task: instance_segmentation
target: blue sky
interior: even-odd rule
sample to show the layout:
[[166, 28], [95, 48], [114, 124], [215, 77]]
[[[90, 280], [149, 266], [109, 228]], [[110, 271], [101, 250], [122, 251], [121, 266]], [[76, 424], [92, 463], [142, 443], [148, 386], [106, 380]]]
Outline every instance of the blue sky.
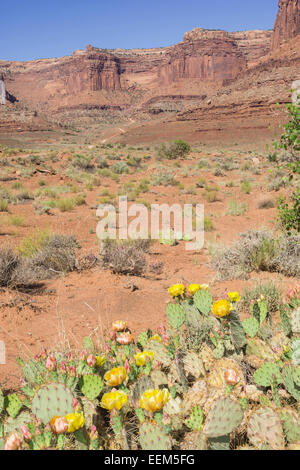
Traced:
[[237, 31], [249, 29], [272, 29], [277, 12], [278, 0], [105, 0], [12, 0], [1, 3], [0, 50], [0, 59], [11, 60], [28, 60], [46, 57], [58, 57], [71, 54], [76, 49], [84, 49], [87, 44], [104, 48], [141, 48], [167, 46], [181, 41], [184, 33], [196, 27], [211, 29], [224, 29], [230, 31]]

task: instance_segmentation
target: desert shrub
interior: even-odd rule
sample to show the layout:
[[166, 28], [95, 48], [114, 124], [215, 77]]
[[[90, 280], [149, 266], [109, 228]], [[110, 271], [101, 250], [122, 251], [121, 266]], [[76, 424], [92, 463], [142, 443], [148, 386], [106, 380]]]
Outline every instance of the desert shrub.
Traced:
[[278, 311], [282, 300], [282, 291], [274, 282], [270, 281], [264, 283], [260, 283], [253, 287], [246, 287], [241, 296], [241, 301], [239, 305], [239, 309], [244, 312], [249, 312], [252, 304], [263, 296], [263, 297], [267, 304], [270, 313], [274, 313]]
[[0, 212], [7, 212], [8, 210], [8, 201], [4, 199], [0, 199]]
[[50, 236], [50, 234], [48, 230], [38, 230], [38, 231], [24, 238], [20, 244], [17, 248], [17, 253], [24, 257], [31, 257], [33, 256], [43, 247]]
[[146, 268], [145, 250], [141, 240], [131, 241], [126, 241], [104, 240], [103, 242], [101, 251], [102, 263], [104, 267], [110, 269], [113, 273], [133, 275], [139, 276], [143, 274]]
[[161, 145], [158, 151], [158, 156], [161, 158], [165, 158], [170, 160], [174, 160], [180, 158], [184, 158], [189, 154], [191, 150], [191, 146], [186, 142], [183, 142], [185, 141], [179, 139], [172, 143], [168, 145], [164, 144]]
[[204, 217], [204, 231], [206, 232], [210, 232], [214, 230], [214, 227], [212, 219], [208, 217]]
[[212, 203], [218, 201], [218, 191], [212, 190], [214, 191], [206, 191], [205, 196], [206, 200], [208, 203]]
[[275, 178], [272, 182], [268, 184], [267, 189], [269, 192], [274, 191], [278, 192], [280, 189], [285, 187], [287, 183], [285, 179], [281, 177], [277, 177], [279, 178]]
[[251, 192], [252, 186], [251, 188], [251, 183], [248, 181], [246, 180], [241, 183], [241, 191], [246, 194], [250, 194]]
[[247, 205], [244, 203], [237, 203], [239, 202], [235, 200], [231, 200], [228, 205], [226, 215], [236, 216], [240, 216], [244, 215], [247, 210]]
[[300, 188], [298, 190], [291, 194], [291, 204], [288, 204], [284, 198], [280, 198], [278, 202], [278, 214], [280, 223], [284, 230], [290, 235], [293, 231], [300, 232]]
[[272, 199], [267, 197], [266, 197], [264, 198], [263, 198], [258, 202], [257, 207], [259, 209], [268, 209], [276, 207]]
[[94, 168], [94, 166], [91, 161], [91, 157], [87, 157], [83, 155], [78, 154], [73, 157], [72, 164], [73, 166], [82, 170], [90, 170]]
[[154, 186], [175, 186], [179, 183], [176, 179], [173, 171], [166, 168], [159, 168], [157, 173], [151, 176], [151, 181]]
[[8, 222], [12, 225], [19, 227], [24, 225], [25, 220], [24, 217], [17, 215], [13, 215], [9, 217]]
[[75, 202], [73, 198], [61, 198], [63, 199], [59, 199], [56, 203], [56, 207], [62, 212], [67, 212], [73, 210], [75, 206]]
[[289, 276], [300, 276], [300, 235], [290, 236], [284, 234], [274, 237], [273, 232], [251, 230], [240, 235], [240, 240], [225, 248], [220, 248], [215, 254], [212, 262], [218, 273], [219, 278], [226, 279], [231, 279], [246, 278], [253, 271], [260, 271], [277, 272]]
[[129, 168], [127, 164], [125, 162], [121, 161], [119, 162], [117, 162], [113, 165], [112, 170], [117, 174], [125, 174], [129, 173]]
[[21, 262], [21, 260], [19, 256], [12, 248], [8, 247], [1, 247], [0, 250], [0, 287], [7, 287], [11, 285], [13, 281], [14, 274]]
[[98, 156], [98, 158], [97, 156], [95, 160], [97, 167], [97, 168], [101, 169], [108, 168], [109, 166], [107, 159], [108, 158]]

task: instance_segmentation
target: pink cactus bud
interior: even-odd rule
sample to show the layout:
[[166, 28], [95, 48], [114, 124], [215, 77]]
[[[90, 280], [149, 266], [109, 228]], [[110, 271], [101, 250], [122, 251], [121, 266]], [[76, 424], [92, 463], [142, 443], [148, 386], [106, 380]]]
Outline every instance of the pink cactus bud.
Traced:
[[22, 425], [24, 426], [21, 426], [21, 431], [25, 440], [29, 440], [33, 437], [32, 436], [27, 426], [26, 425]]
[[60, 371], [62, 374], [66, 374], [67, 370], [67, 368], [65, 362], [62, 362], [60, 365]]
[[93, 440], [94, 440], [98, 438], [98, 435], [97, 430], [95, 425], [92, 425], [90, 435], [90, 439]]
[[49, 355], [47, 358], [46, 363], [46, 368], [50, 371], [51, 371], [55, 370], [56, 366], [56, 360], [54, 356], [53, 355]]
[[125, 368], [126, 370], [128, 374], [130, 370], [131, 369], [129, 363], [128, 359], [126, 359], [124, 365]]
[[110, 331], [109, 335], [111, 340], [112, 340], [112, 341], [116, 339], [116, 332], [114, 331]]
[[40, 355], [41, 359], [45, 360], [47, 358], [48, 354], [47, 355], [47, 350], [44, 348], [41, 353]]
[[20, 449], [21, 446], [23, 441], [22, 436], [17, 432], [12, 432], [5, 441], [4, 450], [16, 450]]
[[68, 371], [68, 372], [71, 377], [75, 377], [76, 375], [76, 370], [74, 366], [69, 366]]
[[72, 406], [74, 409], [75, 410], [80, 406], [79, 401], [75, 398], [73, 396], [72, 401]]
[[96, 363], [96, 357], [92, 354], [90, 354], [87, 359], [87, 363], [90, 367], [94, 367]]
[[69, 352], [68, 351], [67, 356], [68, 361], [72, 361], [73, 359], [72, 354], [73, 353]]
[[86, 357], [87, 357], [87, 353], [86, 349], [83, 349], [80, 353], [79, 355], [79, 359], [85, 361]]
[[105, 352], [108, 353], [110, 352], [110, 347], [108, 343], [105, 343], [104, 348]]

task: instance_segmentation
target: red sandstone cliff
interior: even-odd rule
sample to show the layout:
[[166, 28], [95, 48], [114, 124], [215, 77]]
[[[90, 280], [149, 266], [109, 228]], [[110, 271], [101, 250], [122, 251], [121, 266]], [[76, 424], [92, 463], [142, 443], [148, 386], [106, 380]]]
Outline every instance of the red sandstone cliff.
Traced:
[[278, 48], [284, 42], [300, 34], [300, 0], [279, 0], [279, 9], [274, 28], [274, 32], [272, 40], [272, 49], [274, 50]]
[[264, 56], [270, 49], [272, 31], [252, 31], [236, 33], [228, 33], [224, 31], [209, 31], [197, 28], [185, 34], [183, 42], [171, 47], [145, 50], [104, 50], [87, 46], [86, 51], [75, 51], [72, 56], [55, 59], [46, 59], [28, 62], [0, 62], [0, 72], [4, 73], [7, 89], [21, 102], [29, 106], [54, 109], [86, 105], [113, 105], [128, 106], [150, 98], [154, 95], [185, 94], [185, 82], [194, 89], [186, 94], [201, 95], [206, 91], [208, 83], [213, 89], [222, 85], [223, 80], [235, 78], [250, 62]]

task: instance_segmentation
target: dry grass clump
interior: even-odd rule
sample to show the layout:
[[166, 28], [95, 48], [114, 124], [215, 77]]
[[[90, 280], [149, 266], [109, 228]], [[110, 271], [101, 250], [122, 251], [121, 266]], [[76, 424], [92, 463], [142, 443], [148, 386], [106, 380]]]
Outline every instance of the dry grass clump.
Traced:
[[150, 245], [150, 240], [144, 240], [120, 241], [108, 240], [104, 240], [101, 251], [102, 263], [105, 268], [109, 268], [113, 273], [118, 274], [141, 276], [145, 272], [147, 264], [146, 265], [145, 253], [149, 251]]
[[1, 248], [0, 253], [0, 286], [5, 287], [12, 287], [20, 285], [28, 285], [39, 281], [55, 277], [58, 275], [76, 270], [76, 250], [78, 244], [75, 238], [71, 236], [61, 235], [52, 235], [45, 239], [43, 244], [35, 253], [30, 256], [22, 256], [15, 252], [12, 248], [8, 247]]
[[269, 313], [273, 313], [277, 312], [281, 303], [282, 299], [282, 292], [280, 288], [274, 282], [271, 281], [263, 283], [260, 283], [252, 287], [246, 287], [242, 294], [241, 298], [241, 302], [239, 304], [239, 309], [247, 314], [250, 310], [251, 304], [256, 301], [262, 296], [263, 296], [267, 304]]
[[12, 284], [15, 272], [18, 268], [20, 266], [21, 260], [18, 254], [9, 246], [5, 246], [0, 248], [0, 287], [7, 287]]
[[219, 248], [213, 258], [213, 266], [218, 272], [218, 279], [245, 279], [253, 271], [260, 272], [258, 271], [276, 272], [291, 277], [295, 277], [300, 275], [300, 234], [291, 236], [285, 234], [281, 234], [276, 238], [272, 232], [251, 230], [240, 235], [240, 240], [225, 248]]

